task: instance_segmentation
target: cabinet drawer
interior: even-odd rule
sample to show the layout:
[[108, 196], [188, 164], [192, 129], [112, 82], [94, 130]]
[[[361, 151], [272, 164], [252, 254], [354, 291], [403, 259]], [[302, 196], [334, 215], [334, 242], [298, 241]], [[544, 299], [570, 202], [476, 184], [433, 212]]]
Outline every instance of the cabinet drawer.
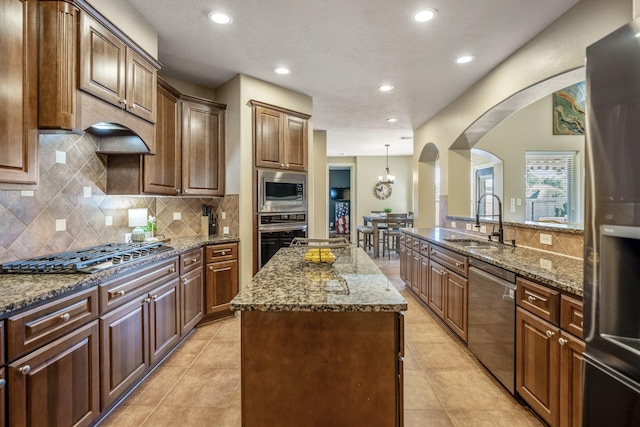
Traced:
[[8, 357], [10, 361], [58, 338], [70, 331], [97, 318], [98, 312], [98, 288], [92, 288], [52, 302], [7, 319]]
[[465, 256], [443, 248], [437, 245], [429, 244], [429, 258], [466, 278], [468, 275], [468, 258]]
[[559, 292], [542, 285], [530, 281], [519, 277], [517, 279], [517, 304], [521, 307], [552, 323], [559, 327], [559, 305], [560, 297]]
[[135, 272], [125, 275], [104, 283], [99, 286], [99, 311], [101, 315], [147, 292], [152, 288], [167, 280], [178, 277], [179, 263], [178, 256], [170, 259], [153, 264]]
[[413, 247], [412, 246], [413, 237], [408, 235], [403, 235], [405, 236], [404, 245], [409, 248]]
[[412, 250], [417, 252], [420, 250], [421, 240], [419, 239], [414, 238], [413, 240], [412, 238], [412, 242], [411, 246]]
[[579, 338], [583, 338], [583, 302], [565, 295], [561, 295], [560, 322], [561, 329], [565, 330]]
[[229, 243], [227, 244], [210, 245], [206, 247], [205, 252], [206, 256], [205, 257], [206, 263], [222, 261], [227, 260], [237, 259], [237, 250], [238, 246], [237, 243]]
[[179, 259], [180, 263], [180, 273], [181, 275], [198, 268], [202, 267], [203, 261], [202, 257], [203, 253], [202, 248], [199, 248], [180, 255]]
[[423, 240], [420, 241], [419, 250], [420, 254], [426, 257], [430, 256], [429, 255], [429, 243]]

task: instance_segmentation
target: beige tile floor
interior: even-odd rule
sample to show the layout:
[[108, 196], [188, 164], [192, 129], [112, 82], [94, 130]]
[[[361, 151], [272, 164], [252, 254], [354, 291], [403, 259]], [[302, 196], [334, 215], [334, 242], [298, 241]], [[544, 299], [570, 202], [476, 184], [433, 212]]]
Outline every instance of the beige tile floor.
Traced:
[[[393, 256], [391, 260], [376, 260], [376, 264], [405, 297], [410, 305], [405, 318], [404, 409], [406, 427], [421, 426], [539, 426], [543, 425], [528, 409], [520, 405], [482, 366], [458, 339], [426, 310], [406, 291], [399, 277], [399, 260]], [[240, 323], [237, 317], [200, 326], [145, 382], [121, 403], [100, 425], [117, 427], [136, 426], [179, 426], [184, 427], [207, 426], [239, 427], [241, 423], [240, 412]]]

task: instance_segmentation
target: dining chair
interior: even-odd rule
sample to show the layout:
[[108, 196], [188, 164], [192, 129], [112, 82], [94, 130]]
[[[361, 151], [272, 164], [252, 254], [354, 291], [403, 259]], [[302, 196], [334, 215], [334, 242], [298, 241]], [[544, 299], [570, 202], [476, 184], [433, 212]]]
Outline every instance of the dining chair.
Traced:
[[386, 221], [386, 229], [382, 230], [383, 240], [383, 258], [386, 251], [389, 259], [390, 259], [392, 240], [394, 249], [399, 254], [399, 241], [401, 233], [399, 229], [407, 227], [407, 213], [404, 214], [388, 214]]
[[[365, 225], [360, 225], [356, 227], [357, 229], [357, 246], [361, 246], [365, 251], [369, 248], [373, 248], [373, 243], [372, 239], [373, 233], [373, 226]], [[362, 239], [360, 238], [362, 233]], [[362, 241], [362, 246], [361, 243], [361, 239]]]

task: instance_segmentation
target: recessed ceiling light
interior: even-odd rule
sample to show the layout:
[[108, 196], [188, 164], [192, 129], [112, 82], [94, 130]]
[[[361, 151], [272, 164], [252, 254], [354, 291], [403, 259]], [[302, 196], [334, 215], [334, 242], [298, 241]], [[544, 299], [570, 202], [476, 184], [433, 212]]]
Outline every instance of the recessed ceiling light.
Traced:
[[437, 11], [434, 9], [426, 9], [419, 12], [414, 15], [414, 20], [418, 22], [427, 22], [433, 20], [437, 15]]
[[290, 71], [288, 68], [284, 67], [275, 67], [273, 70], [274, 72], [278, 74], [285, 75], [290, 73]]
[[469, 63], [475, 59], [475, 57], [471, 55], [466, 55], [462, 56], [457, 59], [456, 58], [456, 63], [461, 64]]
[[213, 11], [208, 14], [209, 19], [218, 24], [228, 24], [232, 22], [232, 20], [231, 16], [223, 12], [215, 11]]
[[387, 118], [386, 120], [389, 122], [396, 122], [399, 120], [396, 118]]
[[380, 91], [385, 92], [393, 90], [395, 88], [391, 85], [385, 84], [386, 85], [382, 85], [377, 89]]

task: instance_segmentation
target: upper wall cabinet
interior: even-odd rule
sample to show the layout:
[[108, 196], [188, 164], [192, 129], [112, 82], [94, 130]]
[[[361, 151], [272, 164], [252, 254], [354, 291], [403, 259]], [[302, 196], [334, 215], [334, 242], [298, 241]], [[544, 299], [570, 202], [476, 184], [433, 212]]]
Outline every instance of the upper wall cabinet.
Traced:
[[155, 123], [156, 117], [156, 87], [157, 69], [112, 32], [87, 14], [83, 12], [80, 19], [81, 32], [80, 37], [80, 88], [110, 103], [125, 109], [129, 112], [150, 122]]
[[253, 109], [253, 133], [255, 152], [255, 167], [264, 168], [285, 169], [303, 171], [307, 170], [308, 120], [311, 116], [253, 100], [249, 102]]
[[37, 92], [37, 2], [20, 0], [3, 0], [0, 4], [0, 50], [5, 65], [0, 68], [0, 80], [2, 87], [0, 91], [0, 182], [16, 184], [36, 184], [38, 175]]

